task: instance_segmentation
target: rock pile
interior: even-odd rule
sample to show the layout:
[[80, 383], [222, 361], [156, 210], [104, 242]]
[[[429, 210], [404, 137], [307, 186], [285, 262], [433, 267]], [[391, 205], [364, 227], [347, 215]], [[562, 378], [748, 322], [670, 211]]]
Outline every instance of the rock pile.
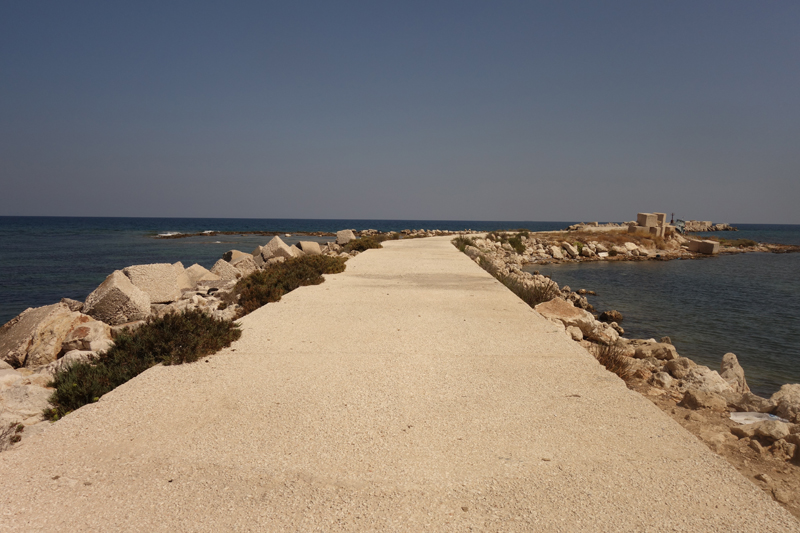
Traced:
[[724, 231], [736, 231], [738, 229], [726, 223], [720, 223], [714, 224], [710, 221], [702, 221], [690, 220], [685, 222], [685, 231], [690, 232], [701, 232]]

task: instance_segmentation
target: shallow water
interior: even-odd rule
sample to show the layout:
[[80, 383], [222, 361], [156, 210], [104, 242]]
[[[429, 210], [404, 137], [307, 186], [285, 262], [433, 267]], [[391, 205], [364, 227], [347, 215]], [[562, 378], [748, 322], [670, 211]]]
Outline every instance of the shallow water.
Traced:
[[718, 371], [724, 353], [734, 352], [744, 368], [750, 388], [759, 395], [770, 395], [784, 383], [800, 383], [800, 254], [769, 254], [760, 253], [723, 256], [694, 260], [631, 262], [599, 262], [525, 267], [550, 276], [561, 285], [569, 285], [572, 290], [583, 288], [596, 291], [599, 295], [587, 297], [598, 312], [615, 308], [624, 315], [623, 327], [628, 338], [657, 338], [669, 336], [680, 354]]

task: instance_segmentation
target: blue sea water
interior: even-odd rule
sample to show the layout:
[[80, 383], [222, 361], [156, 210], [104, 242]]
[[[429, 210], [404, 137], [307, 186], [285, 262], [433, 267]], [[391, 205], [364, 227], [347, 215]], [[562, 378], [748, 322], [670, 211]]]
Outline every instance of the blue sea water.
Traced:
[[[551, 276], [562, 285], [595, 290], [599, 296], [589, 298], [598, 310], [617, 309], [626, 317], [623, 323], [629, 337], [671, 337], [680, 353], [717, 369], [724, 353], [736, 352], [754, 391], [768, 396], [784, 383], [800, 383], [800, 254], [745, 254], [692, 261], [588, 263], [531, 267]], [[156, 239], [158, 233], [197, 233], [210, 230], [219, 231], [334, 232], [343, 228], [397, 231], [405, 229], [488, 230], [525, 228], [535, 231], [560, 230], [575, 222], [507, 221], [436, 221], [370, 220], [110, 218], [79, 217], [0, 217], [0, 325], [27, 308], [54, 303], [65, 297], [82, 300], [114, 270], [135, 264], [182, 261], [187, 267], [195, 262], [209, 268], [229, 249], [248, 251], [268, 241], [270, 237], [251, 235], [200, 236], [177, 239]], [[740, 231], [714, 234], [727, 238], [746, 238], [758, 241], [800, 245], [800, 226], [740, 224]], [[283, 238], [291, 244], [301, 240], [297, 237]]]

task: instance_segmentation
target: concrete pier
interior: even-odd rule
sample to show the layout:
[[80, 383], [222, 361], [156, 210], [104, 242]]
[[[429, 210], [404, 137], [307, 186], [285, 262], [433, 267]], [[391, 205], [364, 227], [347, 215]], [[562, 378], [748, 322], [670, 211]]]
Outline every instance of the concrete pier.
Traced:
[[453, 247], [447, 237], [388, 242], [349, 261], [345, 273], [330, 276], [319, 286], [301, 288], [242, 319], [243, 337], [231, 347], [194, 364], [154, 368], [30, 438], [20, 448], [0, 454], [0, 531], [800, 531], [797, 520], [680, 426], [598, 364], [593, 357]]

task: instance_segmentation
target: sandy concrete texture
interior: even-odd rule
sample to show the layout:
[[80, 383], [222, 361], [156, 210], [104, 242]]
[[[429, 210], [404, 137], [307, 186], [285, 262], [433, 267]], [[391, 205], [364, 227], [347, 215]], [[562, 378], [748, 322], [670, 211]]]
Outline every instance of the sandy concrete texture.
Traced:
[[798, 521], [661, 411], [599, 365], [593, 357], [453, 247], [447, 237], [388, 242], [349, 261], [345, 273], [329, 276], [320, 286], [304, 287], [242, 319], [243, 337], [230, 348], [195, 364], [154, 368], [0, 456], [0, 531], [797, 531]]

